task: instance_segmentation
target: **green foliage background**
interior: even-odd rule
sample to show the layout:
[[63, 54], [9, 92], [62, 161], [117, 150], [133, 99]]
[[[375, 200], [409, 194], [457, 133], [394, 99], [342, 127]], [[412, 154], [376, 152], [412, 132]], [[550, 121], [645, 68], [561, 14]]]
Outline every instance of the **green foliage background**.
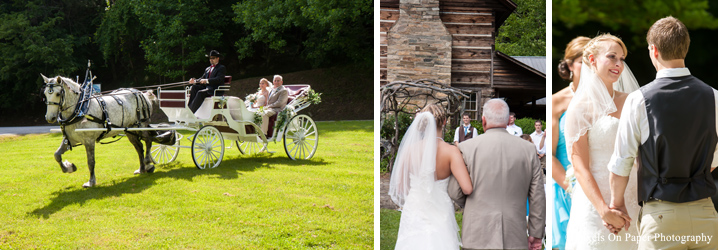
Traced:
[[40, 73], [50, 76], [61, 75], [73, 78], [78, 75], [83, 78], [87, 60], [93, 61], [93, 70], [104, 90], [151, 85], [186, 80], [199, 74], [207, 65], [205, 54], [213, 48], [224, 54], [221, 61], [235, 79], [349, 64], [372, 65], [373, 2], [369, 0], [335, 0], [331, 1], [285, 0], [281, 1], [193, 0], [10, 0], [0, 2], [0, 74], [0, 82], [4, 91], [0, 92], [0, 116], [44, 109], [39, 92], [42, 84]]
[[553, 92], [559, 91], [569, 83], [558, 77], [556, 66], [563, 56], [566, 44], [577, 36], [593, 37], [601, 33], [610, 33], [622, 38], [628, 49], [627, 63], [641, 86], [654, 79], [656, 71], [652, 65], [647, 53], [646, 32], [656, 20], [672, 15], [682, 21], [690, 29], [691, 45], [686, 60], [687, 65], [691, 73], [715, 88], [717, 87], [717, 32], [717, 0], [660, 0], [626, 1], [620, 3], [610, 3], [599, 0], [552, 0], [553, 13], [552, 18], [553, 28], [552, 32], [553, 40], [552, 49], [553, 75]]
[[496, 41], [495, 45], [497, 50], [511, 56], [546, 56], [546, 13], [545, 8], [546, 4], [546, 0], [513, 0], [517, 5], [515, 12], [508, 17], [500, 28], [496, 37]]
[[[381, 139], [389, 139], [395, 134], [394, 125], [394, 114], [387, 114], [385, 119], [381, 125], [380, 133]], [[398, 121], [399, 135], [398, 141], [401, 143], [403, 137], [409, 127], [413, 121], [414, 117], [405, 113], [400, 113]], [[515, 120], [515, 124], [521, 128], [524, 134], [530, 134], [535, 131], [534, 124], [537, 119], [527, 117]], [[453, 143], [455, 131], [456, 127], [446, 127], [444, 130], [444, 142]], [[484, 133], [484, 129], [482, 125], [481, 121], [470, 121], [471, 126], [475, 128], [480, 135]], [[382, 173], [387, 172], [388, 160], [386, 159], [381, 159], [380, 164], [380, 170]], [[546, 129], [546, 122], [542, 120], [542, 129]]]

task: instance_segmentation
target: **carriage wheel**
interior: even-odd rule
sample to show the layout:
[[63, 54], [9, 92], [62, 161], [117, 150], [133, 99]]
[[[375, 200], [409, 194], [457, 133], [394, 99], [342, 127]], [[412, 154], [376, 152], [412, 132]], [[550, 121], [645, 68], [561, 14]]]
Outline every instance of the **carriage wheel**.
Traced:
[[290, 158], [294, 160], [299, 159], [308, 159], [312, 158], [316, 151], [318, 144], [318, 131], [315, 123], [308, 115], [298, 115], [294, 117], [287, 123], [283, 137], [283, 142], [286, 154]]
[[221, 162], [224, 152], [224, 141], [220, 132], [214, 126], [204, 126], [194, 136], [191, 147], [193, 160], [197, 168], [201, 169], [218, 167]]
[[175, 144], [173, 145], [153, 144], [151, 150], [151, 159], [154, 164], [164, 164], [172, 162], [177, 158], [179, 151], [180, 147], [180, 141], [183, 135], [179, 133], [175, 133], [176, 139]]
[[235, 143], [238, 149], [241, 153], [242, 154], [246, 154], [251, 155], [259, 153], [262, 151], [263, 147], [266, 147], [266, 144], [261, 142], [238, 141], [235, 141]]

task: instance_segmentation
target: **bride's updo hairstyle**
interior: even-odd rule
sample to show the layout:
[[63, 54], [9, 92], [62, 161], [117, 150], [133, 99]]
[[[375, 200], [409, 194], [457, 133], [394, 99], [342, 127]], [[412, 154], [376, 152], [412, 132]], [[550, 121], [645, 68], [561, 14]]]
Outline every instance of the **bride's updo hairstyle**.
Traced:
[[615, 42], [620, 45], [626, 58], [628, 52], [626, 47], [622, 40], [615, 36], [610, 34], [602, 34], [594, 38], [589, 41], [584, 49], [583, 54], [583, 62], [588, 65], [590, 65], [589, 55], [595, 55], [599, 54], [600, 49], [601, 45], [601, 42], [607, 41], [611, 42]]
[[670, 16], [661, 19], [655, 22], [648, 31], [646, 40], [649, 45], [655, 45], [660, 54], [661, 58], [665, 60], [685, 59], [690, 43], [689, 33], [685, 25], [679, 20]]
[[560, 62], [558, 66], [558, 72], [561, 78], [572, 82], [572, 77], [570, 69], [571, 64], [573, 63], [576, 58], [582, 57], [585, 45], [591, 40], [588, 37], [580, 36], [575, 38], [567, 44], [564, 55], [564, 57]]
[[[419, 112], [427, 112], [431, 113], [434, 117], [437, 128], [441, 128], [446, 120], [446, 113], [444, 109], [439, 105], [434, 104], [430, 104], [426, 106]], [[425, 126], [426, 128], [426, 123], [420, 123], [419, 127], [420, 131], [424, 131]]]

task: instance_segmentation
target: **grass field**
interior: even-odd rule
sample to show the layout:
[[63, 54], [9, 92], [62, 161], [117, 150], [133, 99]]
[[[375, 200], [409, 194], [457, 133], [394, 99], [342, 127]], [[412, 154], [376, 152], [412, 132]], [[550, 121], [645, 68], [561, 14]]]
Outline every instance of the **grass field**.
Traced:
[[[277, 153], [252, 156], [242, 156], [236, 148], [226, 149], [223, 162], [218, 168], [205, 170], [195, 169], [189, 149], [181, 149], [178, 159], [172, 163], [158, 166], [154, 174], [132, 175], [139, 166], [137, 156], [127, 138], [109, 145], [98, 145], [96, 151], [96, 166], [97, 186], [86, 190], [80, 186], [89, 179], [84, 147], [80, 146], [62, 156], [77, 165], [78, 171], [71, 174], [63, 174], [52, 156], [62, 139], [59, 134], [32, 135], [0, 138], [0, 212], [0, 249], [278, 249], [369, 249], [373, 247], [373, 121], [353, 122], [318, 122], [320, 145], [313, 159], [308, 161], [292, 161], [286, 157], [281, 143], [270, 143], [270, 150]], [[191, 145], [184, 138], [181, 145]]]

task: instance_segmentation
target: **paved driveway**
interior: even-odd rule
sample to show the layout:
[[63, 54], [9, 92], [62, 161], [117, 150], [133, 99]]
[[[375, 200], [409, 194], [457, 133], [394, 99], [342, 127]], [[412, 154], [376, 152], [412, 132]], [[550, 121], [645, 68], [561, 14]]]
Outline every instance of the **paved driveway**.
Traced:
[[57, 126], [26, 126], [24, 127], [0, 127], [0, 135], [15, 135], [32, 134], [51, 133], [50, 130], [53, 129], [58, 129], [61, 127]]

